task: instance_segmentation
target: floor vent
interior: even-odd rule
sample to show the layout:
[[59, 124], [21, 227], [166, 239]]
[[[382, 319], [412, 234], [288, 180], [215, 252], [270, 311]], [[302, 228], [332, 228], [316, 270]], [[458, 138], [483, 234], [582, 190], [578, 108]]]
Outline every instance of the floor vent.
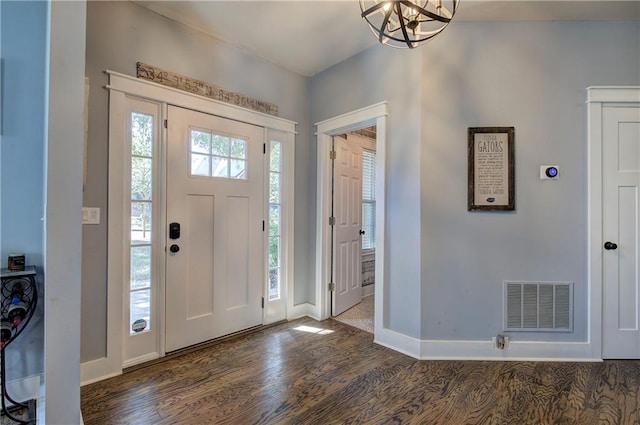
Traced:
[[511, 331], [560, 332], [571, 332], [573, 328], [573, 282], [526, 282], [504, 281], [504, 331]]

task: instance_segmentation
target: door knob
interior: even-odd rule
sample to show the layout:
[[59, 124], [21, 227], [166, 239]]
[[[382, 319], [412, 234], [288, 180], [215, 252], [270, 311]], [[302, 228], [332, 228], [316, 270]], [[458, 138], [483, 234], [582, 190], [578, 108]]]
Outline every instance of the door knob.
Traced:
[[169, 249], [171, 253], [177, 253], [180, 249], [180, 247], [176, 244], [172, 244]]
[[618, 246], [615, 243], [608, 241], [604, 243], [604, 248], [607, 250], [616, 250]]
[[359, 233], [360, 235], [364, 235], [365, 233], [365, 231], [364, 230], [360, 230]]

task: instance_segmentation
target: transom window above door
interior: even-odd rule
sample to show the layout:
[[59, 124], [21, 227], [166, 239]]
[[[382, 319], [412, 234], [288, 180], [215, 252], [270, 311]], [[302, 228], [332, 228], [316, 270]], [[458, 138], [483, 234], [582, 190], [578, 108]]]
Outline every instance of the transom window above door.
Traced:
[[192, 128], [190, 131], [190, 171], [192, 176], [201, 176], [243, 180], [248, 180], [247, 169], [247, 140], [229, 135], [219, 134], [205, 130]]

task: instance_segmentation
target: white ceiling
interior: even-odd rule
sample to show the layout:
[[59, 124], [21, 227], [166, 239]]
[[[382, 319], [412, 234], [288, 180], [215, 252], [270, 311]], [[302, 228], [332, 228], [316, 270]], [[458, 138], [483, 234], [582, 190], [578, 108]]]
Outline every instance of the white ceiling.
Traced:
[[[312, 76], [378, 43], [365, 23], [361, 18], [359, 3], [354, 0], [337, 0], [260, 1], [246, 0], [224, 1], [196, 1], [132, 0], [138, 4], [169, 18], [211, 35], [220, 40], [248, 51], [282, 67], [304, 76]], [[546, 0], [538, 1], [516, 0], [502, 1], [462, 0], [458, 11], [451, 24], [467, 21], [495, 22], [500, 21], [620, 21], [629, 20], [640, 21], [640, 0], [612, 1], [608, 0], [568, 1]]]

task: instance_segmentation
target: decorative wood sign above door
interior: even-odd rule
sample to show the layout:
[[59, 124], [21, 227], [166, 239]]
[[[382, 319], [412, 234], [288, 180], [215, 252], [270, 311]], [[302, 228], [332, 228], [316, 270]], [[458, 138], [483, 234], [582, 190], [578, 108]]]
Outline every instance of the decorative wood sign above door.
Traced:
[[191, 93], [203, 96], [249, 109], [278, 117], [278, 106], [261, 100], [251, 98], [239, 93], [233, 92], [197, 79], [182, 75], [140, 62], [137, 62], [137, 77]]

